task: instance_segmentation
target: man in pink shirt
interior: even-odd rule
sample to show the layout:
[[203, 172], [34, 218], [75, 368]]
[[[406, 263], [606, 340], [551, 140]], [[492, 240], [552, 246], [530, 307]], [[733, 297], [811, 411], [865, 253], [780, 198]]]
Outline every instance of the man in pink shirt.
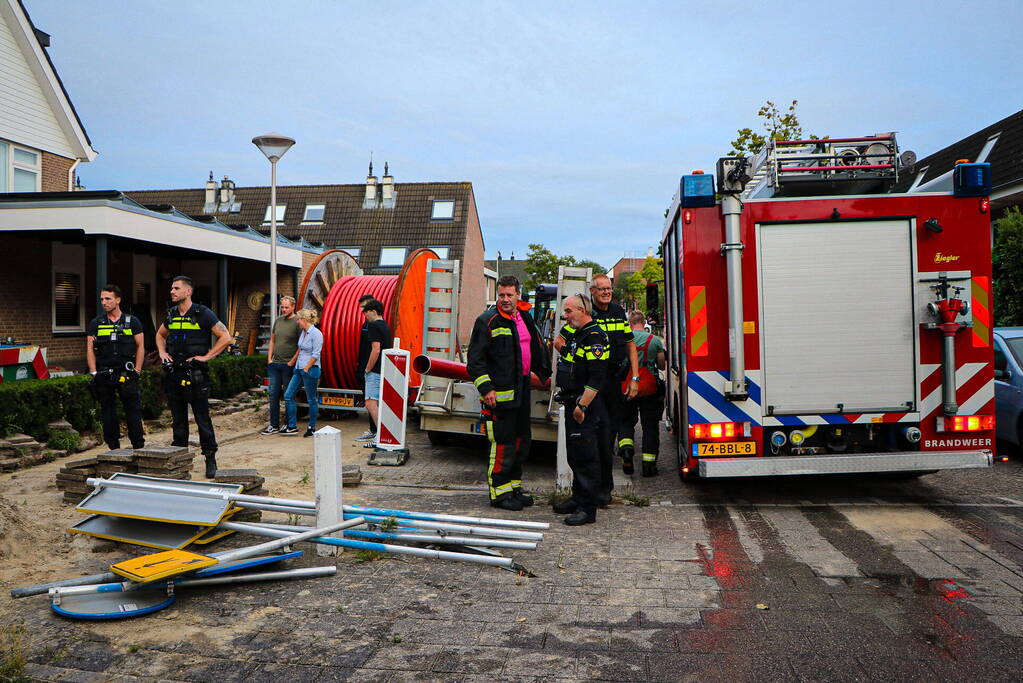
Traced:
[[491, 506], [516, 511], [533, 504], [533, 499], [524, 493], [521, 486], [522, 466], [528, 454], [531, 436], [530, 372], [535, 372], [542, 381], [550, 376], [549, 364], [533, 320], [528, 314], [529, 304], [519, 300], [520, 284], [512, 275], [498, 279], [498, 307], [485, 311], [475, 322], [469, 346], [467, 370], [480, 394], [481, 415], [490, 443], [488, 478]]

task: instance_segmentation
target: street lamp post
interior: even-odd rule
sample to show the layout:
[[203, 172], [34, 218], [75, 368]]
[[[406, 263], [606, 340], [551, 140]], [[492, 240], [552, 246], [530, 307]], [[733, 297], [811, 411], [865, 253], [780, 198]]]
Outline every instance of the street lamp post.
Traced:
[[295, 139], [276, 133], [268, 133], [253, 138], [252, 142], [267, 157], [271, 164], [271, 197], [270, 210], [271, 222], [270, 245], [270, 316], [269, 323], [271, 331], [277, 311], [277, 267], [276, 248], [277, 244], [276, 193], [276, 163], [295, 143]]

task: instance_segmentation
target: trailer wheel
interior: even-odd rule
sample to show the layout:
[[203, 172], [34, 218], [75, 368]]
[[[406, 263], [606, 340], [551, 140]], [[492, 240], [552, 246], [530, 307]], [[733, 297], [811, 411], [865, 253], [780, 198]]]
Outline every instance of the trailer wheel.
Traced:
[[443, 446], [449, 444], [449, 434], [445, 432], [434, 430], [427, 430], [427, 436], [430, 444], [434, 446]]

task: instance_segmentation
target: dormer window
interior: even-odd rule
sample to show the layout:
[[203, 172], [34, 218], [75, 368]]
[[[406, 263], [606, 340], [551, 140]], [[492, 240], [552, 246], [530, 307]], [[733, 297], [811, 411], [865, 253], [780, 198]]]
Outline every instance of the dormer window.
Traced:
[[306, 204], [305, 211], [303, 218], [303, 222], [319, 222], [323, 221], [325, 210], [325, 204]]
[[435, 220], [439, 221], [446, 220], [453, 220], [454, 214], [455, 202], [452, 200], [434, 200], [432, 207], [431, 220]]
[[[276, 205], [276, 215], [275, 217], [277, 222], [283, 222], [285, 214], [286, 208], [286, 204], [284, 205]], [[263, 220], [267, 223], [271, 222], [271, 207], [269, 204], [266, 209], [265, 215]]]
[[382, 247], [380, 251], [380, 256], [378, 265], [383, 267], [390, 266], [403, 266], [406, 257], [407, 247]]

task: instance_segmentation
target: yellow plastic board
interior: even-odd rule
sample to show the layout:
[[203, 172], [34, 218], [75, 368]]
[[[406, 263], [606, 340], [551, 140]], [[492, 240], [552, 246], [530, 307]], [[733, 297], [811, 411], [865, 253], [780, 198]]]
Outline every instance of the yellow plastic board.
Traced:
[[111, 565], [111, 571], [117, 574], [134, 581], [145, 583], [197, 570], [217, 564], [218, 559], [178, 549], [138, 557]]
[[235, 533], [235, 530], [228, 530], [213, 528], [208, 530], [202, 535], [191, 542], [198, 545], [205, 545]]

